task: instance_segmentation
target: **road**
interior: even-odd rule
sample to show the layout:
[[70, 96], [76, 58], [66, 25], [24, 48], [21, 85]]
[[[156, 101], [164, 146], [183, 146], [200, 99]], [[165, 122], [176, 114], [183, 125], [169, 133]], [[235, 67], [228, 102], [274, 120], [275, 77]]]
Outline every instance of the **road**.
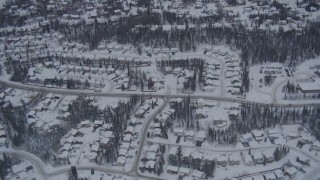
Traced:
[[260, 105], [268, 105], [276, 107], [297, 107], [312, 106], [316, 104], [320, 104], [320, 102], [317, 103], [313, 103], [305, 102], [297, 104], [286, 104], [274, 103], [260, 102], [243, 99], [238, 98], [234, 97], [212, 96], [205, 95], [191, 94], [164, 94], [158, 93], [130, 92], [123, 92], [119, 93], [107, 92], [94, 92], [85, 90], [65, 89], [61, 89], [45, 87], [36, 86], [28, 85], [20, 83], [15, 82], [7, 81], [0, 79], [0, 83], [4, 86], [19, 89], [33, 91], [35, 91], [43, 93], [50, 93], [66, 95], [79, 95], [94, 96], [117, 97], [129, 97], [133, 95], [147, 95], [145, 96], [152, 95], [153, 97], [162, 98], [184, 98], [190, 96], [191, 99], [196, 99], [200, 98], [209, 100], [213, 100], [231, 102], [235, 102], [244, 103], [242, 102], [250, 103], [254, 103]]
[[168, 102], [168, 99], [165, 99], [165, 102], [153, 113], [148, 118], [144, 124], [143, 129], [141, 134], [141, 138], [138, 145], [137, 155], [136, 157], [133, 165], [131, 171], [135, 173], [133, 174], [139, 174], [139, 162], [141, 158], [142, 151], [143, 145], [145, 141], [145, 139], [147, 135], [147, 131], [149, 126], [152, 121], [153, 120], [154, 120], [157, 115], [158, 114], [165, 108]]
[[[165, 102], [153, 113], [146, 120], [143, 127], [140, 140], [138, 146], [137, 155], [131, 170], [129, 171], [125, 171], [112, 169], [107, 167], [103, 167], [96, 165], [77, 166], [77, 170], [89, 170], [93, 169], [107, 173], [126, 175], [140, 179], [144, 177], [142, 173], [140, 175], [138, 167], [141, 156], [144, 143], [146, 143], [146, 136], [148, 128], [150, 124], [157, 114], [158, 114], [164, 109], [168, 102], [172, 98], [184, 98], [189, 96], [193, 99], [201, 98], [209, 100], [215, 100], [229, 102], [249, 103], [253, 103], [263, 105], [275, 106], [280, 107], [295, 107], [312, 106], [316, 104], [320, 105], [320, 102], [316, 103], [285, 104], [276, 103], [270, 104], [271, 103], [261, 102], [249, 101], [245, 99], [241, 99], [232, 97], [214, 96], [201, 95], [193, 94], [169, 94], [151, 93], [145, 94], [142, 92], [124, 92], [120, 93], [106, 92], [95, 92], [80, 90], [60, 89], [44, 87], [34, 86], [13, 82], [9, 81], [5, 81], [0, 79], [0, 83], [4, 86], [19, 89], [26, 90], [35, 91], [43, 93], [50, 93], [66, 95], [78, 95], [95, 96], [118, 97], [129, 97], [133, 95], [151, 95], [158, 98], [164, 98]], [[21, 158], [26, 159], [32, 162], [39, 171], [41, 175], [46, 179], [61, 174], [68, 173], [70, 170], [70, 166], [61, 166], [58, 168], [48, 168], [44, 162], [36, 156], [30, 153], [23, 151], [12, 149], [0, 149], [0, 153], [13, 154]], [[310, 178], [315, 177], [319, 171], [315, 170], [311, 173]], [[313, 159], [319, 162], [319, 160], [314, 158], [315, 157], [309, 156]], [[296, 149], [293, 150], [301, 152], [305, 153]], [[147, 177], [147, 179], [152, 179], [154, 178]], [[291, 146], [290, 149], [293, 149]]]

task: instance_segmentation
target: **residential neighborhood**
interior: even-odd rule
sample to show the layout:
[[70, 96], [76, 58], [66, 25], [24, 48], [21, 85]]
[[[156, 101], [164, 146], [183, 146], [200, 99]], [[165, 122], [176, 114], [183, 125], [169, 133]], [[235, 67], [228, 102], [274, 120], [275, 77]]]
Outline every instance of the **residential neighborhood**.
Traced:
[[30, 180], [80, 180], [84, 179], [117, 180], [156, 180], [320, 180], [320, 33], [320, 1], [256, 0], [51, 0], [0, 0], [0, 179]]

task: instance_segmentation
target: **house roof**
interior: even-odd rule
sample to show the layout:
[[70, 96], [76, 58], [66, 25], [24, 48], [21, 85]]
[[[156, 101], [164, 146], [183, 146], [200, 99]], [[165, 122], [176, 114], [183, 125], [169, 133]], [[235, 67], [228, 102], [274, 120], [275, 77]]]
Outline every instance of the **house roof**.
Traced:
[[130, 134], [126, 134], [123, 139], [123, 141], [131, 141], [132, 135]]
[[285, 172], [291, 176], [296, 174], [297, 173], [297, 169], [293, 167], [289, 167], [285, 169]]
[[240, 161], [240, 156], [236, 154], [230, 154], [229, 157], [229, 161], [234, 161], [232, 162], [236, 161]]
[[266, 158], [274, 157], [274, 150], [267, 150], [261, 153], [263, 154]]
[[174, 166], [167, 166], [167, 170], [169, 171], [178, 172], [179, 168], [180, 167]]
[[276, 177], [274, 173], [268, 173], [264, 174], [264, 176], [266, 179], [267, 180], [276, 180]]
[[169, 155], [176, 155], [178, 150], [177, 147], [171, 147], [169, 151]]
[[205, 131], [201, 130], [197, 133], [196, 138], [199, 139], [205, 139], [206, 135]]
[[277, 177], [277, 178], [281, 178], [285, 176], [285, 175], [282, 170], [278, 169], [273, 171], [274, 173]]
[[263, 159], [262, 153], [257, 151], [252, 151], [251, 154], [254, 159]]
[[109, 138], [105, 138], [101, 140], [100, 143], [101, 144], [108, 144], [110, 140]]
[[252, 130], [252, 134], [256, 137], [260, 137], [264, 135], [264, 132], [260, 130]]
[[149, 147], [148, 151], [151, 152], [157, 152], [159, 149], [159, 145], [157, 144], [153, 144], [150, 146]]
[[188, 174], [190, 173], [190, 169], [189, 168], [181, 167], [179, 169], [179, 173]]

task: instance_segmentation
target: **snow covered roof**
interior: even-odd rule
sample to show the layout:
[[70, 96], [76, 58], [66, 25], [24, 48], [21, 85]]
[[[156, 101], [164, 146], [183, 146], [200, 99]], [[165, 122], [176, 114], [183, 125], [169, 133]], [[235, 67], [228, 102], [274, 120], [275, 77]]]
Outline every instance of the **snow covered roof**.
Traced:
[[185, 136], [193, 137], [194, 135], [194, 131], [192, 130], [187, 131], [185, 132]]
[[200, 179], [201, 177], [202, 179], [205, 175], [204, 172], [196, 170], [195, 169], [192, 173], [192, 176]]
[[130, 134], [126, 134], [123, 139], [123, 141], [131, 141], [132, 135]]
[[154, 168], [155, 164], [155, 161], [147, 161], [146, 166], [148, 168]]
[[148, 152], [157, 152], [159, 149], [159, 145], [157, 144], [151, 144], [153, 145], [149, 146]]
[[119, 155], [120, 156], [124, 156], [125, 157], [128, 151], [128, 149], [120, 149], [119, 152], [118, 156]]
[[171, 147], [169, 153], [169, 155], [176, 155], [178, 150], [177, 151], [177, 147]]
[[117, 160], [117, 164], [119, 164], [124, 165], [126, 161], [126, 158], [122, 156], [119, 156]]
[[105, 138], [101, 140], [100, 143], [100, 144], [107, 145], [109, 143], [110, 139], [109, 138]]
[[310, 83], [299, 83], [299, 85], [302, 91], [320, 91], [320, 80], [317, 80], [317, 81]]
[[179, 169], [179, 173], [185, 174], [189, 174], [190, 173], [190, 169], [189, 168], [181, 167]]
[[228, 157], [224, 155], [219, 155], [221, 156], [217, 156], [217, 161], [220, 162], [224, 162], [228, 161]]
[[204, 154], [197, 151], [195, 151], [191, 153], [191, 155], [193, 159], [202, 159], [203, 155]]
[[293, 167], [292, 167], [285, 168], [285, 171], [288, 175], [293, 176], [297, 173], [297, 169]]
[[253, 179], [256, 180], [265, 180], [265, 178], [261, 175], [256, 175], [258, 176], [254, 176]]
[[240, 158], [238, 154], [230, 154], [229, 157], [229, 161], [236, 162], [240, 161]]
[[132, 132], [130, 133], [134, 132], [134, 128], [132, 126], [128, 126], [125, 131], [126, 132]]
[[180, 167], [174, 166], [168, 166], [167, 169], [167, 171], [178, 172], [179, 168]]
[[264, 134], [264, 132], [260, 130], [252, 130], [252, 134], [256, 137], [262, 137]]
[[201, 130], [197, 133], [196, 138], [196, 139], [200, 140], [204, 140], [206, 136], [206, 135], [205, 131]]
[[180, 128], [175, 128], [173, 130], [175, 135], [176, 134], [183, 134], [184, 132], [184, 130]]
[[268, 180], [276, 180], [277, 179], [275, 175], [276, 174], [269, 172], [271, 173], [268, 173], [264, 174], [265, 179]]
[[263, 159], [263, 156], [261, 152], [256, 151], [252, 151], [251, 154], [254, 159]]
[[280, 179], [284, 177], [285, 175], [282, 170], [278, 169], [273, 171], [277, 178]]
[[274, 150], [270, 149], [272, 150], [266, 150], [263, 152], [262, 153], [266, 158], [270, 158], [274, 157]]

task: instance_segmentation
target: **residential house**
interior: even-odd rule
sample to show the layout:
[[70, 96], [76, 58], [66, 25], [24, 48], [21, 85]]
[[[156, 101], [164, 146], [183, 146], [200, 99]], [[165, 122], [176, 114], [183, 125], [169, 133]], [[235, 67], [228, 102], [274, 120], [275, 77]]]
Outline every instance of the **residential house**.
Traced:
[[234, 153], [235, 154], [231, 154], [227, 157], [229, 157], [229, 163], [231, 166], [236, 165], [240, 165], [240, 159], [239, 155]]
[[194, 180], [204, 180], [206, 176], [204, 172], [196, 170], [194, 170], [191, 175], [192, 176]]
[[206, 135], [205, 131], [201, 130], [197, 133], [197, 134], [195, 138], [195, 141], [198, 142], [204, 142], [205, 138], [206, 140]]
[[95, 120], [94, 123], [94, 127], [96, 128], [104, 126], [103, 125], [103, 121], [101, 120]]
[[184, 130], [180, 128], [175, 128], [173, 129], [174, 135], [179, 136], [183, 136], [184, 134]]
[[264, 158], [261, 152], [257, 151], [252, 151], [251, 154], [251, 156], [255, 164], [263, 164], [264, 162]]
[[117, 164], [119, 166], [124, 166], [126, 161], [126, 158], [122, 156], [119, 156], [117, 159], [116, 165]]
[[186, 131], [184, 134], [185, 140], [189, 141], [193, 141], [194, 139], [194, 131], [192, 130], [188, 130], [190, 131]]
[[123, 138], [123, 142], [129, 142], [130, 143], [132, 139], [132, 135], [130, 134], [125, 134], [125, 136]]
[[207, 109], [199, 108], [200, 109], [196, 109], [195, 115], [197, 119], [202, 119], [208, 117], [208, 113]]
[[276, 170], [273, 171], [273, 172], [277, 178], [277, 180], [285, 180], [286, 179], [285, 175], [282, 170], [278, 169]]
[[268, 136], [270, 140], [274, 140], [279, 138], [279, 134], [277, 130], [271, 129], [269, 130], [268, 131]]
[[272, 150], [267, 150], [263, 152], [262, 153], [264, 157], [265, 158], [267, 163], [270, 163], [274, 161], [275, 159], [274, 154], [274, 150], [270, 149]]
[[179, 169], [179, 167], [175, 166], [168, 166], [167, 169], [167, 173], [170, 174], [177, 174]]
[[112, 140], [111, 142], [110, 138], [105, 138], [100, 141], [100, 146], [105, 149], [111, 146], [112, 144]]
[[251, 156], [247, 153], [241, 152], [242, 153], [242, 157], [246, 166], [253, 166], [254, 164], [254, 162]]
[[155, 169], [156, 162], [154, 160], [151, 160], [147, 161], [147, 162], [145, 166], [146, 170], [150, 171], [148, 172], [153, 172]]
[[284, 168], [284, 173], [290, 177], [290, 178], [294, 178], [295, 177], [297, 173], [297, 169], [294, 167], [286, 167], [288, 168]]
[[179, 176], [184, 176], [182, 177], [186, 176], [189, 176], [190, 174], [190, 169], [189, 168], [181, 167], [179, 169]]
[[129, 134], [133, 135], [134, 133], [134, 128], [132, 126], [128, 126], [124, 132], [124, 134]]
[[311, 150], [320, 151], [320, 145], [319, 141], [315, 141], [315, 143], [314, 141], [311, 147], [313, 149]]
[[251, 133], [249, 133], [241, 135], [240, 140], [242, 143], [248, 143], [253, 140], [253, 137]]
[[214, 155], [212, 154], [205, 154], [203, 157], [203, 162], [208, 163], [212, 163], [215, 159]]
[[168, 157], [170, 159], [177, 159], [178, 157], [177, 158], [178, 148], [176, 147], [171, 147], [169, 152]]
[[254, 130], [253, 129], [252, 134], [256, 141], [262, 141], [264, 136], [264, 132], [260, 130]]
[[225, 167], [227, 166], [228, 158], [226, 155], [221, 155], [216, 158], [217, 165], [219, 165]]
[[272, 172], [268, 172], [270, 173], [263, 174], [265, 180], [277, 180], [277, 179], [276, 175]]

